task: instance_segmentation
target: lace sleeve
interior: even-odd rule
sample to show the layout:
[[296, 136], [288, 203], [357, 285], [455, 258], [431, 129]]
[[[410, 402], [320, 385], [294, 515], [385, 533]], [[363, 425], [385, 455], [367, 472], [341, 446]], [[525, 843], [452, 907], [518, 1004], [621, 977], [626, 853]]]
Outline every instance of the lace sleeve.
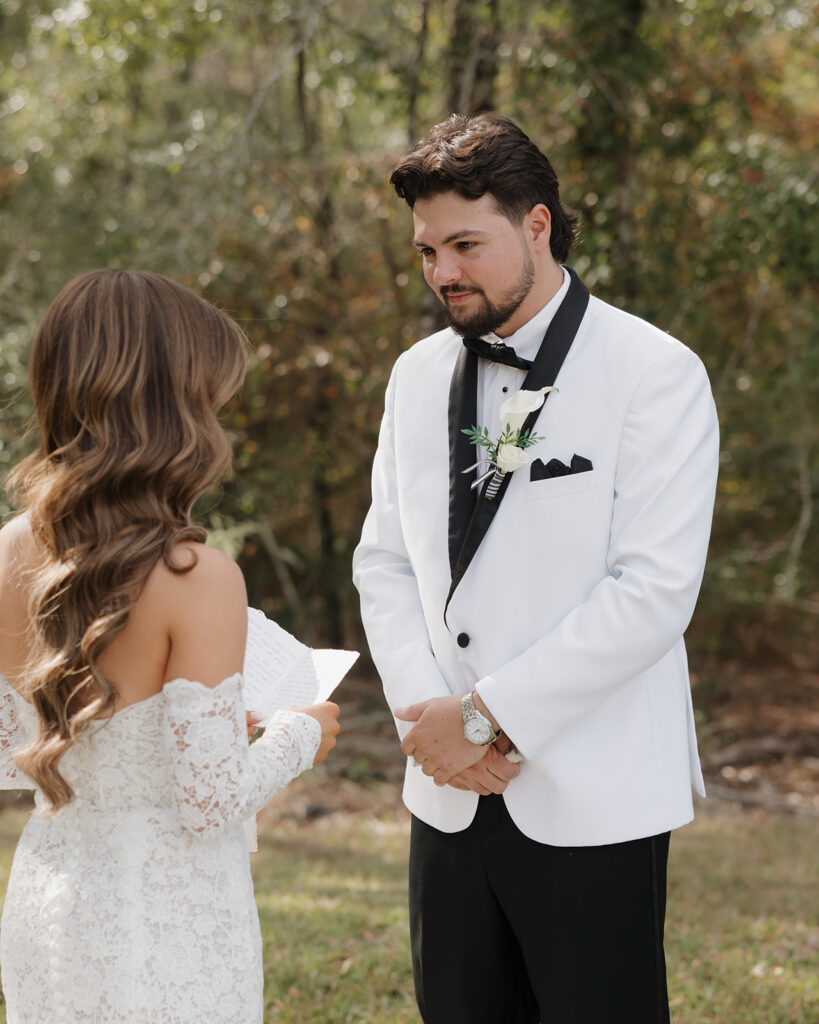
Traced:
[[213, 689], [196, 682], [178, 678], [164, 687], [166, 702], [164, 729], [176, 807], [183, 824], [193, 832], [207, 834], [222, 826], [237, 823], [255, 813], [277, 792], [312, 764], [321, 740], [321, 727], [313, 717], [295, 712], [278, 712], [252, 746], [248, 743], [242, 699], [242, 676], [237, 674], [226, 679]]
[[8, 682], [0, 674], [0, 789], [33, 789], [35, 784], [16, 767], [13, 755], [15, 748], [23, 745], [29, 738], [26, 729], [18, 716], [14, 695]]

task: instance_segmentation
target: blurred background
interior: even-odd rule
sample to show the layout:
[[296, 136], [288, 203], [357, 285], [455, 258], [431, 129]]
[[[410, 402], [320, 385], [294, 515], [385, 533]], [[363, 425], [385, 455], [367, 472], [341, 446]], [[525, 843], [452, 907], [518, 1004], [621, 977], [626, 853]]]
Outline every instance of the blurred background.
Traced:
[[[566, 202], [582, 214], [582, 237], [571, 261], [595, 294], [659, 325], [699, 352], [709, 370], [722, 423], [721, 473], [709, 564], [689, 641], [701, 740], [712, 782], [745, 802], [819, 813], [817, 476], [819, 384], [816, 128], [819, 123], [816, 6], [808, 0], [428, 0], [387, 3], [371, 0], [0, 0], [0, 478], [27, 447], [26, 344], [44, 308], [68, 279], [93, 266], [137, 267], [169, 274], [233, 313], [251, 337], [256, 352], [245, 390], [226, 415], [236, 452], [236, 475], [200, 507], [215, 543], [234, 554], [247, 575], [251, 601], [313, 646], [344, 646], [364, 651], [354, 685], [378, 709], [378, 683], [367, 656], [349, 564], [369, 501], [369, 474], [389, 371], [398, 353], [439, 325], [436, 301], [426, 294], [411, 243], [411, 217], [387, 184], [396, 157], [450, 111], [500, 110], [517, 120], [554, 162]], [[0, 519], [12, 512], [0, 491]]]
[[[235, 556], [246, 573], [251, 601], [308, 643], [361, 649], [363, 656], [341, 689], [343, 734], [329, 761], [292, 784], [260, 815], [260, 850], [252, 864], [264, 938], [267, 1020], [291, 1024], [407, 1024], [417, 1021], [410, 978], [405, 897], [408, 818], [399, 798], [403, 762], [363, 636], [349, 563], [369, 501], [369, 475], [390, 367], [400, 352], [439, 325], [437, 302], [425, 288], [411, 243], [411, 217], [386, 183], [398, 155], [448, 113], [494, 108], [515, 118], [554, 162], [565, 201], [582, 214], [582, 236], [571, 261], [595, 294], [657, 324], [696, 350], [709, 369], [722, 425], [721, 471], [709, 563], [688, 640], [701, 749], [711, 798], [672, 843], [667, 949], [675, 1024], [815, 1024], [819, 1017], [816, 822], [819, 812], [819, 563], [817, 555], [819, 403], [817, 165], [819, 19], [813, 0], [62, 0], [0, 0], [0, 522], [11, 514], [1, 479], [27, 448], [26, 347], [39, 317], [64, 283], [86, 269], [110, 265], [155, 270], [182, 281], [236, 316], [252, 339], [255, 354], [246, 387], [225, 418], [237, 451], [235, 476], [199, 508], [215, 543]], [[0, 890], [28, 807], [26, 800], [0, 800]]]

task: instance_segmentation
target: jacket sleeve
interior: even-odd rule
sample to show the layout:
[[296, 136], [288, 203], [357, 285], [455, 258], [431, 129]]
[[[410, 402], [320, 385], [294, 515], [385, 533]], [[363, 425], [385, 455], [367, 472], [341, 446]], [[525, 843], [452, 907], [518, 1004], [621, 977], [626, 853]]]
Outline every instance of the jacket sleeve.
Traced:
[[680, 640], [693, 612], [703, 573], [710, 531], [718, 465], [718, 422], [706, 371], [697, 356], [682, 345], [672, 344], [644, 371], [631, 396], [622, 430], [616, 468], [613, 514], [607, 557], [607, 575], [557, 625], [518, 656], [479, 681], [476, 688], [498, 721], [526, 757], [536, 758], [555, 737], [573, 728], [622, 686], [660, 660]]
[[[372, 501], [353, 560], [353, 577], [361, 599], [361, 613], [371, 653], [384, 685], [385, 698], [391, 707], [405, 706], [427, 699], [448, 695], [450, 691], [434, 656], [425, 620], [416, 577], [404, 543], [394, 444], [394, 401], [401, 361], [399, 356], [387, 387], [384, 412], [372, 474]], [[408, 731], [409, 723], [399, 723], [399, 730]]]
[[300, 773], [311, 767], [321, 739], [321, 726], [311, 716], [294, 712], [277, 712], [258, 739], [249, 746], [242, 700], [242, 680], [239, 674], [226, 678], [213, 689], [187, 679], [177, 679], [165, 685], [164, 735], [175, 805], [180, 819], [187, 829], [204, 837], [222, 827], [238, 823], [254, 814], [277, 792]]

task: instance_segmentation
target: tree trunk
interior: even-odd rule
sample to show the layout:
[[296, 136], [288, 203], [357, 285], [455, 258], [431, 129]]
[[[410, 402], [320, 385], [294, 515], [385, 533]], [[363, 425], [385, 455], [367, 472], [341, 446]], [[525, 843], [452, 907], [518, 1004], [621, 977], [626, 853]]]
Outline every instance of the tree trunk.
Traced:
[[[302, 40], [297, 53], [295, 92], [297, 114], [301, 124], [305, 179], [311, 183], [316, 199], [311, 211], [315, 246], [324, 252], [327, 261], [323, 277], [323, 290], [331, 301], [335, 297], [342, 301], [342, 285], [336, 229], [336, 214], [330, 176], [323, 151], [321, 128], [315, 109], [309, 103], [305, 80], [308, 63], [307, 43]], [[319, 559], [314, 584], [314, 591], [322, 596], [323, 610], [321, 634], [333, 647], [343, 647], [342, 583], [338, 567], [338, 534], [332, 510], [334, 487], [328, 478], [326, 458], [318, 458], [315, 463], [312, 484], [319, 537]], [[308, 414], [309, 424], [321, 438], [329, 438], [332, 432], [333, 412], [325, 393], [331, 384], [332, 368], [314, 367], [314, 402]], [[333, 325], [325, 310], [317, 309], [308, 334], [312, 342], [332, 350]]]
[[495, 104], [495, 80], [497, 72], [497, 51], [500, 33], [499, 1], [477, 2], [473, 0], [457, 0], [447, 58], [447, 63], [450, 70], [448, 94], [449, 111], [457, 113], [471, 114], [493, 109]]
[[647, 56], [641, 53], [642, 45], [639, 35], [645, 0], [574, 0], [574, 48], [593, 91], [583, 103], [583, 119], [578, 134], [578, 147], [593, 190], [604, 196], [613, 193], [614, 239], [611, 256], [613, 275], [612, 285], [618, 304], [629, 306], [636, 297], [639, 277], [635, 249], [636, 226], [635, 222], [636, 158], [635, 124], [639, 117], [637, 111], [647, 68]]
[[424, 62], [428, 36], [430, 0], [423, 0], [422, 5], [421, 25], [418, 36], [418, 44], [415, 56], [409, 68], [408, 81], [408, 114], [407, 121], [408, 143], [411, 147], [415, 142], [418, 134], [417, 115], [417, 106], [420, 89], [420, 77]]

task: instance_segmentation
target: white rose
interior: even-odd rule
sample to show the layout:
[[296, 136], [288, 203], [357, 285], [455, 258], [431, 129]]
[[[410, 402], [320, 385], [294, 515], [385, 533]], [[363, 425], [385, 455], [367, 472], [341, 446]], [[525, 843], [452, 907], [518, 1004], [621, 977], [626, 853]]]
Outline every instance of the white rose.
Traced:
[[524, 450], [513, 444], [506, 443], [500, 446], [498, 452], [496, 463], [499, 469], [503, 472], [512, 472], [524, 465], [528, 463], [529, 459]]
[[545, 387], [535, 391], [520, 390], [509, 397], [501, 406], [499, 412], [501, 423], [504, 429], [508, 428], [513, 433], [522, 427], [528, 415], [542, 406], [547, 392], [559, 390], [554, 387]]

